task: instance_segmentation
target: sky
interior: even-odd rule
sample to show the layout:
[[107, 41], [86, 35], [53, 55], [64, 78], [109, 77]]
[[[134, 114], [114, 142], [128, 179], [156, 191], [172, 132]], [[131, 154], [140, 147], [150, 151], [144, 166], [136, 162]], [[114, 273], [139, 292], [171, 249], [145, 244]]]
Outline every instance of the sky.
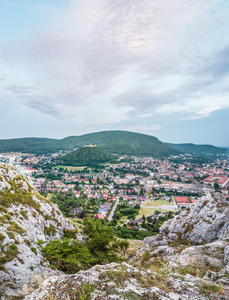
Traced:
[[155, 136], [164, 142], [208, 144], [219, 146], [229, 146], [229, 0], [86, 0], [0, 0], [0, 139], [27, 137], [39, 137], [62, 138], [68, 136], [106, 130], [125, 130], [143, 133]]

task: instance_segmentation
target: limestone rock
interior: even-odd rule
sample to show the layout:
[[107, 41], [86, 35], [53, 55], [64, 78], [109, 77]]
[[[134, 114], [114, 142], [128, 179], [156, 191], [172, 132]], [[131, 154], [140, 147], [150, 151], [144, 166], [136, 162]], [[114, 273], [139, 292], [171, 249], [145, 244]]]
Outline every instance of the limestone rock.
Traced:
[[200, 199], [200, 200], [186, 208], [186, 209], [173, 219], [165, 222], [160, 229], [160, 233], [156, 236], [147, 238], [143, 240], [143, 246], [147, 248], [147, 245], [155, 245], [155, 246], [168, 244], [177, 241], [181, 243], [188, 241], [194, 244], [198, 244], [209, 243], [217, 239], [224, 240], [229, 239], [229, 206], [224, 195], [219, 193], [210, 194], [210, 193]]
[[[15, 169], [7, 164], [0, 164], [0, 240], [1, 244], [0, 251], [0, 265], [1, 289], [7, 293], [17, 295], [25, 294], [32, 290], [39, 283], [49, 276], [56, 274], [60, 274], [60, 272], [50, 269], [49, 264], [44, 258], [37, 243], [39, 240], [48, 241], [53, 238], [59, 238], [64, 236], [66, 232], [71, 231], [77, 232], [77, 228], [63, 216], [57, 206], [39, 195], [28, 180]], [[83, 238], [78, 233], [78, 239]]]

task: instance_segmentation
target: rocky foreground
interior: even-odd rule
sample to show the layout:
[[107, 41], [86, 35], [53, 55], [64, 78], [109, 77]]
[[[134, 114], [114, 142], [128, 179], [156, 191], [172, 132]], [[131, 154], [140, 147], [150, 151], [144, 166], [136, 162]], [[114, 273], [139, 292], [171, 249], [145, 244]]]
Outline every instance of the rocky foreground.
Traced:
[[[39, 195], [27, 179], [16, 170], [8, 165], [4, 164], [0, 164], [0, 296], [8, 295], [18, 296], [27, 294], [36, 288], [43, 280], [51, 275], [61, 274], [60, 272], [52, 270], [47, 262], [44, 258], [37, 243], [39, 240], [48, 241], [53, 238], [59, 238], [67, 235], [71, 233], [77, 233], [76, 227], [66, 219], [62, 215], [57, 206]], [[79, 233], [77, 238], [81, 238]]]
[[[21, 296], [22, 299], [31, 300], [45, 299], [49, 300], [66, 299], [156, 299], [165, 300], [170, 299], [177, 300], [220, 299], [229, 299], [229, 205], [222, 194], [208, 194], [174, 218], [164, 223], [157, 236], [149, 237], [144, 240], [141, 247], [127, 253], [126, 262], [95, 266], [86, 271], [81, 271], [75, 274], [67, 275], [50, 269], [48, 262], [44, 260], [37, 243], [40, 239], [47, 241], [54, 237], [62, 237], [70, 232], [76, 230], [62, 215], [56, 206], [44, 199], [35, 192], [28, 181], [11, 168], [6, 166], [0, 166], [0, 239], [1, 243], [0, 270], [2, 299], [8, 299], [7, 295]], [[78, 234], [77, 239], [83, 238]]]

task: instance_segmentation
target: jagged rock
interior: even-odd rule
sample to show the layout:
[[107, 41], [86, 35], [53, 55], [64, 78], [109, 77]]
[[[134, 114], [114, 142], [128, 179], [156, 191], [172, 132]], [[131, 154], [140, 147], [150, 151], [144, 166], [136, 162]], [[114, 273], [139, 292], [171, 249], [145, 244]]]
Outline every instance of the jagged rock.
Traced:
[[200, 199], [200, 200], [186, 208], [186, 209], [173, 219], [165, 222], [160, 229], [160, 233], [154, 238], [147, 238], [143, 240], [143, 246], [147, 248], [147, 244], [156, 246], [163, 245], [177, 241], [181, 242], [187, 240], [194, 244], [202, 244], [205, 242], [209, 243], [217, 239], [226, 240], [229, 238], [229, 205], [226, 200], [225, 196], [219, 193], [211, 194], [210, 193]]
[[[9, 294], [19, 295], [28, 293], [39, 283], [49, 276], [61, 273], [51, 269], [48, 262], [44, 260], [43, 256], [37, 243], [39, 240], [48, 241], [53, 238], [59, 238], [69, 231], [77, 231], [76, 227], [64, 217], [56, 205], [40, 196], [32, 186], [31, 183], [14, 168], [5, 164], [0, 164], [0, 240], [1, 244], [0, 251], [0, 265], [1, 269], [0, 274], [2, 284], [0, 289]], [[81, 239], [82, 237], [79, 233], [77, 238]]]
[[[146, 272], [140, 269], [124, 263], [120, 264], [112, 263], [104, 266], [96, 266], [86, 271], [81, 271], [76, 274], [72, 275], [53, 276], [44, 281], [36, 291], [25, 297], [25, 300], [36, 300], [47, 299], [51, 294], [56, 300], [69, 299], [73, 299], [73, 295], [77, 295], [78, 299], [83, 295], [87, 295], [88, 299], [118, 299], [122, 300], [127, 299], [137, 299], [186, 300], [204, 300], [211, 299], [200, 293], [202, 286], [211, 284], [206, 280], [197, 279], [190, 275], [182, 276], [178, 278], [176, 274], [172, 274], [163, 277], [154, 272]], [[213, 299], [220, 299], [217, 295]], [[160, 281], [160, 287], [158, 287], [154, 284], [159, 284]], [[86, 293], [86, 291], [91, 291]]]

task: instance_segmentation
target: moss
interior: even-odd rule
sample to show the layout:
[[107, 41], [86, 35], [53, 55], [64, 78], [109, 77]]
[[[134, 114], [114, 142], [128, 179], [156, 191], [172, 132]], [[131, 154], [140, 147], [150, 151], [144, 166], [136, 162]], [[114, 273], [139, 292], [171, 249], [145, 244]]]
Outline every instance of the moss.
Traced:
[[44, 229], [44, 233], [47, 235], [55, 235], [56, 231], [56, 230], [55, 226], [51, 224], [49, 227], [45, 226]]
[[75, 239], [76, 238], [77, 230], [68, 230], [64, 229], [63, 234], [64, 232], [64, 237], [68, 238], [72, 238]]
[[31, 242], [27, 239], [24, 240], [24, 241], [27, 245], [28, 246], [30, 247], [31, 246]]
[[148, 261], [152, 258], [151, 257], [148, 252], [144, 252], [142, 255], [141, 260], [141, 266], [144, 266], [150, 262]]
[[2, 242], [5, 238], [5, 236], [4, 235], [0, 233], [0, 242]]
[[210, 284], [205, 284], [201, 286], [199, 290], [200, 292], [201, 293], [207, 296], [211, 296], [213, 293], [222, 294], [223, 292], [223, 290], [221, 286], [213, 284], [212, 285]]
[[0, 216], [0, 223], [4, 223], [10, 220], [11, 218], [12, 217], [8, 214], [3, 214], [5, 215]]
[[[9, 212], [8, 211], [4, 206], [0, 206], [0, 212], [5, 213]], [[1, 195], [0, 194], [0, 196], [1, 196]]]
[[21, 234], [23, 234], [25, 232], [24, 229], [21, 228], [18, 224], [14, 222], [10, 222], [10, 225], [7, 229], [8, 233], [10, 231], [15, 232]]
[[95, 289], [95, 284], [88, 283], [84, 282], [82, 282], [80, 287], [76, 290], [75, 289], [74, 293], [77, 298], [78, 299], [87, 300], [91, 299], [91, 295]]
[[19, 190], [15, 190], [15, 193], [7, 192], [4, 196], [0, 196], [0, 205], [6, 208], [9, 207], [12, 203], [15, 204], [20, 204], [27, 205], [34, 208], [39, 211], [40, 209], [40, 204], [32, 199], [32, 194], [25, 191]]
[[15, 239], [15, 234], [11, 231], [6, 233], [8, 234], [9, 238], [14, 239]]
[[17, 258], [20, 263], [23, 264], [24, 264], [24, 263], [23, 259], [22, 259], [18, 257], [19, 258]]
[[28, 219], [27, 213], [25, 211], [21, 210], [21, 215], [26, 219]]
[[36, 255], [37, 253], [37, 249], [35, 247], [31, 247], [31, 251], [35, 253]]
[[2, 266], [8, 262], [11, 261], [16, 257], [18, 253], [18, 249], [16, 245], [14, 244], [8, 245], [10, 244], [7, 244], [2, 247], [2, 249], [0, 259], [0, 266]]

